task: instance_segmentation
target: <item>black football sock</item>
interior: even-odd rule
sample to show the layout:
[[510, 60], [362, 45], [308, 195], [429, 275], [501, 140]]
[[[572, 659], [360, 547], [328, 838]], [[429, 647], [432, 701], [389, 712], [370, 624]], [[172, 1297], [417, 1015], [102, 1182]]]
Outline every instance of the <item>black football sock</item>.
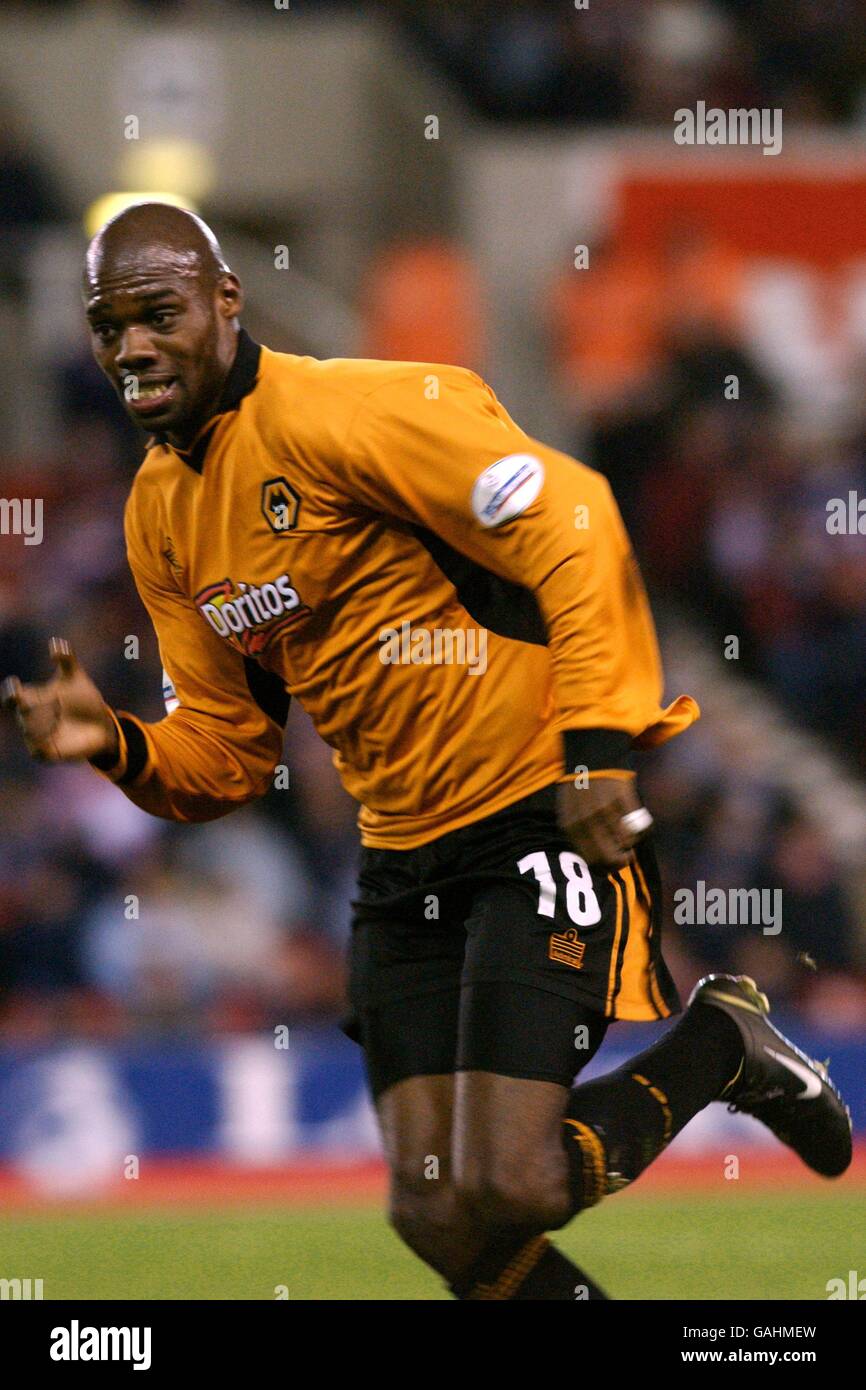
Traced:
[[485, 1251], [463, 1278], [449, 1286], [457, 1299], [472, 1301], [554, 1301], [587, 1301], [606, 1300], [607, 1296], [582, 1270], [571, 1262], [542, 1235], [533, 1237], [506, 1235], [492, 1240]]
[[574, 1212], [595, 1204], [602, 1197], [632, 1182], [655, 1159], [690, 1119], [725, 1090], [742, 1068], [744, 1056], [739, 1030], [726, 1013], [697, 1002], [662, 1040], [610, 1074], [579, 1086], [571, 1092], [564, 1121], [564, 1139], [569, 1160]]

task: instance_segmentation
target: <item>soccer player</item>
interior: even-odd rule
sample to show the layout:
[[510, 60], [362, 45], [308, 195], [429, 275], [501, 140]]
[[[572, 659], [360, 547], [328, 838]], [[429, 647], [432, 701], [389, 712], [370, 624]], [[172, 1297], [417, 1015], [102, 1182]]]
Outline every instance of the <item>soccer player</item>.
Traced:
[[688, 695], [660, 707], [661, 673], [652, 620], [628, 539], [605, 478], [524, 433], [475, 373], [445, 365], [304, 357], [268, 351], [238, 326], [243, 294], [210, 229], [187, 211], [144, 202], [108, 221], [87, 248], [83, 289], [95, 356], [131, 415], [151, 436], [124, 515], [129, 560], [165, 663], [167, 717], [154, 725], [109, 707], [63, 641], [51, 646], [57, 675], [41, 686], [8, 680], [5, 694], [34, 756], [44, 761], [87, 760], [140, 808], [176, 821], [212, 820], [261, 795], [273, 780], [291, 694], [308, 710], [359, 810], [362, 858], [351, 945], [349, 1034], [362, 1044], [390, 1171], [390, 1217], [398, 1233], [461, 1299], [540, 1300], [606, 1296], [545, 1235], [636, 1178], [699, 1110], [717, 1098], [758, 1117], [818, 1173], [838, 1176], [851, 1161], [850, 1118], [825, 1069], [799, 1052], [767, 1022], [768, 1002], [750, 979], [716, 974], [698, 984], [683, 1017], [659, 1042], [616, 1072], [571, 1089], [614, 1019], [665, 1019], [681, 1007], [660, 952], [660, 889], [646, 811], [637, 794], [630, 753], [679, 735], [699, 714]]

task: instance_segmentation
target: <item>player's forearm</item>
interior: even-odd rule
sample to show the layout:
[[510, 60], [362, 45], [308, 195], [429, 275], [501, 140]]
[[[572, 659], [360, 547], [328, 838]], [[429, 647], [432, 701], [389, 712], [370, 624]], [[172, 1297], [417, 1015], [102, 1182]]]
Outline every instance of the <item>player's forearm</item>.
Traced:
[[629, 771], [629, 749], [652, 747], [674, 736], [700, 717], [700, 709], [691, 697], [683, 694], [662, 709], [663, 676], [653, 621], [640, 579], [630, 555], [625, 557], [622, 583], [608, 586], [603, 621], [588, 621], [588, 612], [571, 609], [572, 577], [565, 565], [557, 576], [557, 585], [565, 579], [565, 589], [545, 592], [545, 584], [535, 591], [547, 626], [557, 710], [556, 725], [562, 736], [564, 778], [584, 769], [590, 774], [606, 771]]
[[206, 715], [182, 711], [151, 725], [124, 711], [112, 712], [118, 729], [117, 757], [109, 765], [107, 756], [91, 760], [95, 769], [119, 787], [134, 804], [159, 818], [185, 822], [202, 822], [217, 819], [263, 794], [269, 787], [283, 738], [276, 726], [246, 732]]
[[547, 632], [557, 710], [557, 727], [568, 736], [568, 755], [590, 769], [620, 766], [633, 737], [641, 732], [657, 709], [661, 690], [661, 671], [652, 619], [645, 601], [629, 600], [619, 576], [612, 565], [610, 574], [588, 578], [588, 573], [601, 565], [599, 557], [570, 556], [534, 588]]

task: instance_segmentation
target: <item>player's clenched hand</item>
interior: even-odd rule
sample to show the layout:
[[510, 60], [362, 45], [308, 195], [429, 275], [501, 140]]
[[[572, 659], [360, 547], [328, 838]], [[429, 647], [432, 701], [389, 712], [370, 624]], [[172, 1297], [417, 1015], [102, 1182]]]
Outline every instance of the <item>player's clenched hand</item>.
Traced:
[[633, 860], [632, 847], [648, 832], [653, 820], [642, 807], [632, 776], [626, 779], [600, 776], [590, 779], [585, 787], [575, 786], [572, 782], [559, 784], [558, 793], [558, 809], [560, 823], [578, 854], [590, 864], [614, 868], [624, 867]]
[[29, 751], [38, 760], [48, 762], [85, 760], [100, 756], [118, 756], [118, 738], [116, 726], [98, 689], [78, 664], [66, 641], [55, 638], [49, 644], [49, 652], [57, 674], [45, 684], [23, 685], [15, 676], [5, 680], [0, 688], [0, 701], [4, 708], [14, 713]]

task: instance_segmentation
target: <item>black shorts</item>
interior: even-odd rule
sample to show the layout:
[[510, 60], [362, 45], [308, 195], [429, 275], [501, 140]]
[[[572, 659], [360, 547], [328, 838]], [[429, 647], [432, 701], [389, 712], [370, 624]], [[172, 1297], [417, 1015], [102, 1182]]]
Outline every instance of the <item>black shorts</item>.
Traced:
[[351, 1014], [343, 1029], [364, 1047], [374, 1095], [405, 1076], [481, 1069], [569, 1084], [588, 1056], [575, 1043], [576, 1029], [586, 1027], [600, 1041], [606, 1021], [660, 1019], [680, 1009], [678, 995], [660, 953], [661, 891], [653, 843], [645, 839], [637, 849], [636, 864], [619, 871], [591, 870], [570, 846], [556, 819], [556, 787], [550, 786], [490, 816], [410, 851], [363, 849], [352, 931], [349, 993]]

